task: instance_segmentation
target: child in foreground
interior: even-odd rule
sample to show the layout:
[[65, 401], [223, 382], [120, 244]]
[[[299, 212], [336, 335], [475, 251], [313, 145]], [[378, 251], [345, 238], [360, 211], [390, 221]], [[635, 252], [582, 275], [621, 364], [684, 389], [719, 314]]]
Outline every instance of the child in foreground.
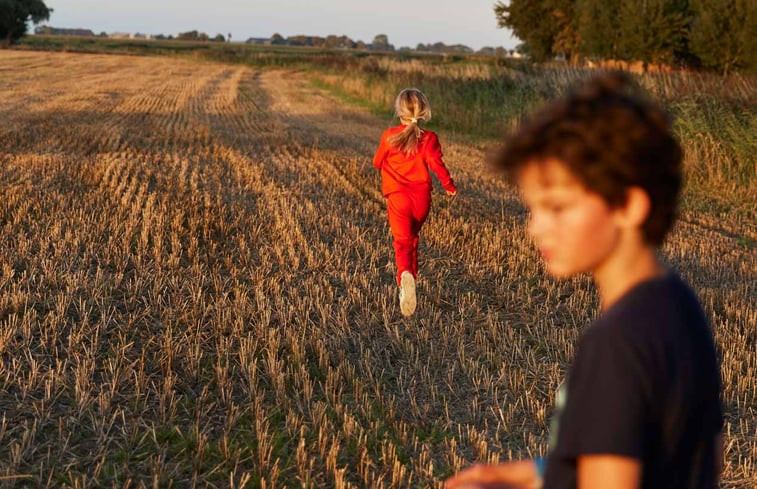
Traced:
[[419, 232], [429, 213], [430, 208], [432, 183], [429, 168], [436, 174], [448, 195], [456, 195], [457, 189], [442, 159], [442, 150], [437, 136], [434, 132], [421, 129], [420, 123], [431, 119], [431, 111], [427, 98], [420, 90], [409, 88], [400, 92], [395, 101], [395, 112], [400, 121], [400, 125], [387, 129], [382, 135], [380, 144], [373, 160], [374, 166], [382, 172], [382, 192], [386, 199], [388, 217], [393, 239], [397, 269], [397, 282], [400, 288], [399, 299], [401, 313], [407, 317], [414, 313], [416, 306], [416, 294], [415, 285], [418, 272], [418, 250]]
[[566, 381], [558, 392], [547, 458], [492, 465], [475, 465], [446, 480], [446, 488], [666, 488], [716, 488], [720, 470], [722, 415], [720, 400], [720, 377], [712, 333], [697, 298], [688, 286], [658, 259], [657, 252], [674, 220], [677, 198], [681, 184], [681, 151], [664, 111], [641, 96], [624, 75], [608, 74], [593, 78], [543, 110], [506, 140], [497, 162], [517, 184], [530, 214], [528, 230], [543, 259], [549, 275], [566, 278], [589, 271], [599, 290], [601, 314], [582, 334]]

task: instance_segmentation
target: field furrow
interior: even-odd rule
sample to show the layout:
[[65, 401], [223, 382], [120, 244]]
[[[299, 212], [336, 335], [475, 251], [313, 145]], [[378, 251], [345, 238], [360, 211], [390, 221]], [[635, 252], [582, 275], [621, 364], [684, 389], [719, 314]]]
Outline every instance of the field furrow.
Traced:
[[[506, 184], [487, 168], [483, 150], [440, 132], [446, 161], [461, 191], [457, 199], [447, 199], [436, 182], [431, 214], [421, 234], [418, 312], [409, 320], [399, 315], [392, 246], [379, 176], [370, 161], [387, 122], [311, 86], [305, 73], [226, 65], [186, 59], [38, 53], [0, 50], [0, 117], [10, 122], [0, 127], [0, 431], [0, 485], [103, 487], [129, 486], [300, 487], [440, 487], [445, 476], [476, 460], [501, 460], [545, 453], [553, 395], [563, 378], [581, 328], [596, 314], [596, 293], [586, 277], [560, 283], [547, 278], [524, 232], [525, 211]], [[713, 324], [723, 363], [727, 458], [723, 487], [750, 487], [757, 479], [757, 363], [754, 302], [756, 269], [750, 224], [733, 221], [722, 227], [706, 215], [687, 215], [662, 253], [694, 285]]]

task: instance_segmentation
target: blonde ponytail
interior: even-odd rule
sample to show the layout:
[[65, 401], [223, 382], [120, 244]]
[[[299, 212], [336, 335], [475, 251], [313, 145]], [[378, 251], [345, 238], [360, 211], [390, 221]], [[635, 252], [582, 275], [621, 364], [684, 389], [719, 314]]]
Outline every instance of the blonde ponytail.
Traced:
[[395, 101], [395, 112], [401, 123], [407, 125], [402, 131], [392, 136], [388, 140], [389, 144], [408, 155], [414, 153], [417, 149], [418, 143], [423, 133], [419, 125], [419, 121], [427, 121], [431, 119], [431, 113], [430, 106], [426, 97], [420, 90], [413, 88], [409, 88], [401, 91]]

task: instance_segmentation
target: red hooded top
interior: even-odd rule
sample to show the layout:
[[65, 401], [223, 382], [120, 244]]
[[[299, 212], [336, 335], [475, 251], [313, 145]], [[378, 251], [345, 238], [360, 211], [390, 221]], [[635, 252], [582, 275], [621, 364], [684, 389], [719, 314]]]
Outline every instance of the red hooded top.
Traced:
[[382, 194], [386, 196], [394, 192], [408, 188], [412, 189], [427, 188], [430, 192], [432, 184], [429, 168], [435, 173], [445, 190], [452, 192], [456, 192], [456, 187], [442, 159], [442, 151], [436, 134], [428, 130], [424, 130], [415, 153], [407, 155], [398, 148], [392, 147], [388, 141], [389, 137], [402, 131], [406, 126], [400, 125], [387, 129], [382, 135], [380, 145], [374, 156], [373, 162], [375, 167], [381, 170], [382, 178]]

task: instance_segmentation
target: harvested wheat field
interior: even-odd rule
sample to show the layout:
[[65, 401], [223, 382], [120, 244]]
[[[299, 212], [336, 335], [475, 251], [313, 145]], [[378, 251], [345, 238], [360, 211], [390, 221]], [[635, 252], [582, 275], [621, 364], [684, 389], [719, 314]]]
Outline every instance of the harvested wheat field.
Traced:
[[[483, 150], [440, 135], [461, 195], [451, 201], [435, 190], [432, 212], [422, 233], [418, 312], [404, 320], [397, 305], [390, 234], [372, 156], [387, 121], [314, 88], [303, 72], [266, 70], [182, 59], [1, 51], [0, 60], [0, 380], [0, 487], [373, 487], [377, 488], [440, 487], [445, 476], [476, 460], [492, 461], [545, 453], [553, 395], [565, 375], [579, 331], [596, 313], [596, 296], [588, 279], [559, 282], [546, 278], [524, 234], [524, 212], [513, 193], [484, 163]], [[696, 289], [711, 320], [722, 355], [727, 451], [723, 487], [754, 487], [757, 482], [757, 297], [754, 223], [685, 211], [663, 254]]]

